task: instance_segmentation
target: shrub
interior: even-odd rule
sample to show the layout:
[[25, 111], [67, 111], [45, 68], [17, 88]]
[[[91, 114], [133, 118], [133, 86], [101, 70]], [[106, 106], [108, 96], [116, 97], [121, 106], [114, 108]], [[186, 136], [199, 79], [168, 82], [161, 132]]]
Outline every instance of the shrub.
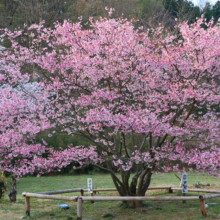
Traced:
[[7, 189], [7, 185], [6, 176], [5, 178], [4, 173], [1, 169], [0, 171], [0, 199], [2, 197], [4, 193]]

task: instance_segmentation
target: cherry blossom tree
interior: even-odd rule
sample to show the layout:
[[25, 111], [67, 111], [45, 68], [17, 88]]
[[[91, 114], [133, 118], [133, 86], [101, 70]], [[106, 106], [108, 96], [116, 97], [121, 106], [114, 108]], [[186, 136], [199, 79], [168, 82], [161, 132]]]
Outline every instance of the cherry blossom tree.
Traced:
[[[95, 21], [91, 17], [88, 29], [84, 29], [80, 23], [71, 23], [66, 20], [63, 24], [57, 23], [53, 29], [44, 28], [43, 24], [33, 25], [27, 28], [13, 32], [6, 29], [1, 37], [11, 41], [11, 47], [1, 53], [1, 81], [8, 85], [15, 83], [25, 84], [35, 77], [37, 93], [25, 94], [28, 98], [24, 99], [24, 91], [20, 91], [23, 95], [12, 92], [10, 98], [6, 95], [4, 99], [10, 102], [2, 107], [7, 110], [1, 115], [1, 153], [7, 155], [9, 165], [11, 159], [17, 156], [16, 152], [22, 155], [19, 166], [23, 165], [31, 153], [31, 160], [26, 167], [27, 172], [32, 172], [36, 169], [41, 173], [46, 170], [59, 169], [68, 165], [73, 161], [77, 161], [81, 165], [90, 164], [105, 171], [109, 172], [118, 191], [121, 196], [143, 196], [147, 190], [153, 173], [158, 172], [178, 171], [180, 162], [191, 170], [194, 168], [199, 171], [218, 176], [220, 165], [220, 158], [219, 141], [220, 137], [219, 114], [220, 89], [219, 84], [220, 44], [220, 25], [213, 26], [213, 21], [206, 23], [202, 18], [190, 25], [185, 22], [176, 27], [179, 35], [172, 35], [162, 27], [142, 32], [142, 28], [134, 29], [132, 22], [122, 18], [117, 19], [105, 18]], [[79, 135], [90, 141], [91, 146], [87, 148], [83, 146], [71, 146], [64, 150], [47, 149], [47, 156], [42, 155], [46, 150], [45, 146], [40, 144], [30, 145], [31, 141], [38, 131], [55, 128], [70, 135]], [[18, 118], [14, 125], [11, 118], [6, 116], [9, 111], [16, 113]], [[4, 93], [8, 95], [10, 91], [3, 91], [1, 95], [1, 107]], [[136, 166], [136, 173], [131, 177], [131, 169]], [[22, 41], [26, 39], [28, 34], [29, 47]], [[136, 202], [130, 205], [141, 206], [141, 202]], [[115, 173], [116, 168], [121, 175], [120, 179]], [[35, 103], [29, 99], [36, 99], [35, 104], [30, 105], [26, 103]], [[25, 143], [25, 153], [21, 150]], [[204, 22], [207, 28], [201, 28]], [[25, 108], [31, 108], [26, 111], [22, 113]], [[30, 141], [21, 142], [25, 138]], [[109, 14], [113, 13], [111, 8]]]

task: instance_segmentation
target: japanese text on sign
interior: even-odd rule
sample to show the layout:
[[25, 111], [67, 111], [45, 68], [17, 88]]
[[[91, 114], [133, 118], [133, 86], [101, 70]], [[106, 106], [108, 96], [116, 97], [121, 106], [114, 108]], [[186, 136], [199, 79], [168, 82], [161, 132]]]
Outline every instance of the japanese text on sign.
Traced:
[[182, 193], [188, 193], [188, 184], [187, 173], [184, 173], [182, 176]]
[[88, 178], [87, 180], [88, 188], [88, 193], [93, 193], [93, 189], [92, 178]]

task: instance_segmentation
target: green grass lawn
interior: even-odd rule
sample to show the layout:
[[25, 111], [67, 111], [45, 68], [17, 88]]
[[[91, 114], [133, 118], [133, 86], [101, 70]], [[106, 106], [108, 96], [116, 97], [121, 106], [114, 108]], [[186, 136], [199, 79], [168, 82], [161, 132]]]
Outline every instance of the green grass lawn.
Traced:
[[[185, 205], [180, 201], [150, 201], [144, 202], [144, 207], [135, 209], [128, 208], [121, 202], [112, 202], [106, 201], [91, 203], [87, 201], [83, 203], [83, 219], [104, 219], [108, 220], [112, 219], [123, 220], [134, 220], [138, 219], [143, 220], [157, 220], [180, 219], [220, 219], [220, 198], [216, 198], [205, 201], [209, 203], [218, 203], [218, 205], [206, 208], [208, 218], [204, 218], [201, 214], [200, 201], [187, 201]], [[87, 189], [87, 178], [92, 178], [94, 187], [103, 188], [114, 188], [114, 186], [109, 175], [105, 174], [96, 174], [92, 175], [55, 176], [35, 178], [37, 177], [30, 177], [22, 178], [17, 181], [17, 201], [14, 205], [10, 203], [6, 192], [4, 197], [0, 201], [0, 220], [16, 220], [25, 215], [24, 205], [25, 201], [21, 194], [24, 192], [36, 192], [49, 191], [82, 187]], [[47, 220], [47, 219], [56, 220], [67, 220], [76, 219], [76, 202], [52, 200], [47, 200], [31, 198], [31, 215], [32, 219]], [[180, 181], [175, 177], [174, 173], [168, 173], [163, 175], [153, 175], [151, 186], [157, 186], [174, 185], [178, 187]], [[204, 185], [208, 183], [212, 186], [204, 188], [220, 189], [220, 181], [215, 181], [213, 177], [209, 177], [200, 175], [198, 181]], [[165, 190], [151, 190], [145, 195], [158, 196], [180, 196], [182, 192], [175, 192], [170, 194]], [[197, 174], [195, 173], [188, 173], [188, 184], [191, 188], [195, 182]], [[58, 205], [60, 203], [66, 203], [70, 205], [70, 209], [66, 210], [61, 209]], [[102, 192], [97, 194], [97, 196], [106, 195], [117, 195], [117, 192]], [[78, 193], [63, 194], [67, 196], [80, 194]], [[188, 195], [200, 195], [203, 193], [190, 193]], [[86, 192], [85, 195], [89, 195]]]

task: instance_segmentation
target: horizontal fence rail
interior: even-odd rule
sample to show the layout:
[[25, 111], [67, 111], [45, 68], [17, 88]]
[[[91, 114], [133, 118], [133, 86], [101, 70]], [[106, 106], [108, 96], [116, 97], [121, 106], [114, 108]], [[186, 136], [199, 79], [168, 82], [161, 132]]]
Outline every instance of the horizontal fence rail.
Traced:
[[[76, 192], [82, 192], [80, 191], [88, 192], [88, 189], [80, 188], [75, 188], [73, 189], [60, 190], [54, 191], [38, 192], [38, 194], [46, 194], [50, 195], [57, 194], [69, 193]], [[117, 189], [115, 188], [96, 188], [98, 189], [93, 189], [93, 192], [112, 191], [117, 191]], [[149, 187], [148, 190], [166, 189], [172, 189], [173, 186], [152, 186], [154, 187]], [[176, 187], [175, 189], [177, 189]]]
[[[188, 192], [199, 192], [214, 193], [220, 193], [220, 190], [216, 190], [202, 189], [192, 189], [188, 188]], [[172, 190], [182, 190], [182, 188], [179, 188], [171, 187]]]
[[154, 200], [158, 201], [165, 200], [199, 200], [199, 197], [197, 196], [171, 196], [167, 197], [163, 196], [155, 197], [157, 196], [142, 196], [144, 197], [138, 196], [131, 197], [125, 196], [102, 196], [104, 197], [96, 196], [93, 197], [89, 196], [82, 196], [78, 197], [80, 198], [84, 201], [139, 201]]
[[205, 199], [209, 199], [217, 197], [220, 197], [220, 194], [213, 194], [211, 195], [204, 195], [202, 196], [204, 200]]
[[23, 196], [31, 198], [49, 199], [58, 200], [76, 201], [77, 201], [78, 197], [79, 196], [63, 196], [51, 195], [47, 195], [35, 193], [27, 193], [25, 192], [21, 194], [23, 195]]
[[69, 193], [76, 192], [87, 191], [83, 188], [74, 188], [76, 189], [71, 189], [61, 190], [53, 191], [39, 192], [36, 194], [46, 194], [50, 195], [57, 194]]
[[[57, 194], [69, 193], [76, 192], [82, 192], [80, 191], [88, 192], [88, 189], [80, 188], [75, 188], [73, 189], [60, 190], [54, 191], [38, 192], [38, 194], [46, 194], [50, 195]], [[152, 190], [165, 189], [177, 190], [182, 191], [182, 188], [178, 188], [171, 186], [152, 186], [154, 187], [149, 187], [148, 190]], [[202, 189], [192, 189], [188, 188], [188, 191], [191, 192], [198, 192], [215, 193], [219, 193], [220, 195], [220, 190], [216, 190]], [[117, 191], [117, 189], [115, 188], [96, 188], [98, 189], [93, 189], [93, 192], [112, 191]]]

